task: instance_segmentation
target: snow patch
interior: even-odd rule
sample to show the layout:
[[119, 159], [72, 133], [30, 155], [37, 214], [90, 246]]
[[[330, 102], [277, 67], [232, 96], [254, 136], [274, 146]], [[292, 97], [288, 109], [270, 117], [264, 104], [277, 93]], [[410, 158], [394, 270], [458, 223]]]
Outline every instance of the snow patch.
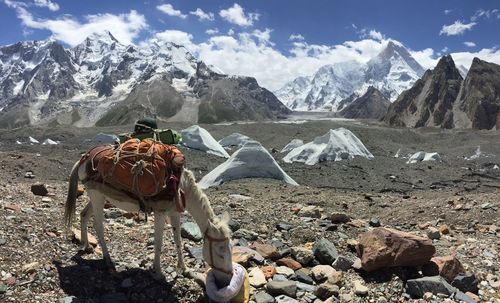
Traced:
[[469, 160], [474, 160], [479, 158], [482, 154], [480, 147], [481, 146], [478, 146], [474, 154], [475, 155], [473, 155], [469, 157], [465, 157], [465, 159], [471, 161]]
[[441, 158], [439, 154], [435, 152], [428, 153], [426, 152], [420, 151], [413, 154], [406, 163], [409, 164], [411, 164], [423, 161], [441, 161]]
[[226, 151], [211, 135], [207, 130], [197, 125], [194, 125], [186, 129], [180, 131], [183, 139], [182, 144], [190, 148], [199, 150], [204, 151], [211, 154], [222, 157], [229, 158], [229, 155]]
[[399, 158], [401, 149], [399, 148], [394, 156], [394, 158]]
[[294, 149], [303, 145], [305, 145], [304, 144], [303, 140], [297, 139], [293, 139], [279, 152], [284, 153], [285, 153], [289, 152]]
[[238, 150], [226, 161], [218, 166], [202, 178], [199, 183], [200, 187], [205, 189], [211, 186], [219, 185], [224, 182], [232, 180], [247, 178], [271, 178], [281, 180], [292, 185], [298, 185], [292, 178], [287, 175], [268, 151], [257, 141], [248, 141], [243, 147]]
[[311, 142], [299, 147], [292, 149], [283, 159], [286, 163], [297, 162], [303, 162], [308, 165], [313, 165], [323, 161], [333, 161], [350, 160], [355, 156], [359, 156], [371, 159], [374, 157], [363, 144], [350, 130], [343, 128], [331, 129], [325, 135], [317, 137]]
[[57, 145], [60, 143], [58, 142], [57, 142], [53, 140], [52, 140], [49, 138], [47, 138], [47, 139], [43, 141], [42, 145]]
[[28, 143], [33, 144], [39, 144], [40, 142], [34, 138], [30, 136], [29, 135], [28, 142]]

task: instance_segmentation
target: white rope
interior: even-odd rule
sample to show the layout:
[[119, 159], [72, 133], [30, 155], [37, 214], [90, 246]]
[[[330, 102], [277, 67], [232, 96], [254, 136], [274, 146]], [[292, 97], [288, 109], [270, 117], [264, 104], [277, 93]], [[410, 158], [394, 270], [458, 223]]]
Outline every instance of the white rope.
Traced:
[[235, 297], [239, 292], [244, 283], [246, 270], [244, 267], [236, 263], [233, 263], [233, 275], [229, 285], [220, 289], [218, 289], [216, 284], [214, 275], [213, 270], [209, 271], [207, 276], [206, 289], [207, 294], [210, 300], [219, 303], [229, 303], [231, 299]]

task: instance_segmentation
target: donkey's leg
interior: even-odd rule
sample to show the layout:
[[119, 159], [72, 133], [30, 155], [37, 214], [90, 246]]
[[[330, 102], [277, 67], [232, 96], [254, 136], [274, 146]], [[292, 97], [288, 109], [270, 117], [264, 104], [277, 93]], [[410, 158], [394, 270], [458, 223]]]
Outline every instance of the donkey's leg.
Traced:
[[163, 211], [154, 210], [154, 252], [155, 252], [153, 265], [153, 269], [158, 278], [162, 276], [161, 265], [161, 258], [160, 260], [161, 254], [163, 241], [163, 237], [165, 222], [166, 213], [163, 209]]
[[102, 249], [103, 254], [103, 258], [107, 267], [114, 268], [114, 266], [111, 260], [109, 252], [105, 241], [104, 234], [104, 228], [103, 224], [104, 218], [104, 210], [103, 212], [104, 207], [105, 199], [102, 193], [101, 193], [96, 190], [88, 190], [88, 194], [92, 202], [91, 203], [94, 215], [94, 228], [96, 232], [98, 239]]
[[180, 217], [179, 213], [176, 212], [175, 214], [170, 214], [170, 218], [173, 232], [173, 236], [176, 248], [177, 256], [177, 272], [183, 275], [186, 271], [186, 267], [184, 261], [182, 250], [181, 230], [180, 227]]
[[81, 234], [81, 239], [83, 247], [83, 251], [87, 253], [92, 253], [93, 251], [93, 247], [89, 244], [88, 237], [88, 222], [92, 214], [92, 204], [90, 201], [84, 208], [80, 214]]

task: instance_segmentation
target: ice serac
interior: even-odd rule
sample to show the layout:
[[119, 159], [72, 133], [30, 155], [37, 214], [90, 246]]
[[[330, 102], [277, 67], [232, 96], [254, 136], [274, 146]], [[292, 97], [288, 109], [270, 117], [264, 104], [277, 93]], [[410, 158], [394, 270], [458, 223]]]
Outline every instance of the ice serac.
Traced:
[[394, 126], [419, 127], [430, 126], [438, 126], [444, 128], [453, 128], [453, 105], [459, 93], [462, 81], [462, 77], [457, 69], [451, 56], [449, 55], [440, 59], [436, 67], [432, 70], [428, 70], [421, 79], [416, 82], [412, 88], [402, 93], [396, 101], [390, 105], [387, 113], [383, 119], [388, 123]]
[[342, 117], [353, 119], [379, 119], [384, 117], [390, 104], [391, 104], [389, 100], [385, 98], [379, 90], [371, 86], [364, 95], [356, 99], [346, 107], [339, 112]]
[[192, 127], [181, 130], [182, 140], [182, 144], [190, 148], [199, 150], [218, 156], [222, 157], [229, 158], [229, 154], [225, 150], [211, 135], [207, 130], [197, 125], [190, 126]]
[[154, 40], [138, 45], [127, 45], [120, 42], [109, 31], [97, 34], [93, 34], [71, 49], [66, 49], [54, 40], [21, 42], [0, 47], [0, 127], [15, 127], [30, 124], [58, 124], [82, 126], [99, 126], [129, 124], [144, 116], [155, 116], [159, 120], [167, 121], [179, 113], [189, 112], [175, 121], [208, 122], [273, 119], [285, 116], [291, 112], [272, 93], [259, 86], [254, 78], [229, 76], [220, 73], [198, 60], [183, 46], [168, 42]]
[[456, 127], [482, 129], [500, 129], [500, 65], [484, 61], [477, 58], [474, 58], [469, 71], [462, 85], [461, 90], [454, 108], [455, 116], [455, 123]]
[[371, 159], [374, 157], [363, 144], [350, 130], [343, 128], [339, 128], [334, 130], [332, 129], [322, 136], [316, 137], [313, 141], [291, 150], [283, 159], [284, 161], [289, 163], [294, 162], [303, 162], [308, 165], [314, 165], [319, 162], [328, 161], [333, 161], [350, 160], [355, 156], [359, 156]]
[[271, 178], [284, 181], [286, 183], [293, 185], [298, 185], [291, 177], [287, 175], [268, 151], [257, 141], [248, 141], [240, 149], [233, 153], [227, 161], [221, 164], [202, 178], [198, 184], [203, 188], [218, 185], [224, 182], [234, 180], [246, 178]]
[[393, 101], [405, 90], [411, 87], [423, 74], [424, 70], [420, 65], [400, 43], [390, 40], [383, 51], [366, 63], [361, 63], [354, 61], [341, 62], [323, 66], [310, 77], [300, 77], [286, 84], [280, 89], [275, 92], [276, 96], [291, 109], [298, 110], [314, 110], [339, 111], [357, 97], [363, 95], [371, 87], [377, 88], [385, 98]]

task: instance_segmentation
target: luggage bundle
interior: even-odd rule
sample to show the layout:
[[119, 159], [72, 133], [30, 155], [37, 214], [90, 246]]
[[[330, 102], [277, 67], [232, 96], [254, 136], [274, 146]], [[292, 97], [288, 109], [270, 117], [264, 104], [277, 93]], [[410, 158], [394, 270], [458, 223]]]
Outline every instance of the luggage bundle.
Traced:
[[167, 184], [173, 179], [176, 183], [179, 180], [184, 162], [184, 156], [175, 146], [148, 139], [140, 140], [135, 138], [128, 140], [116, 147], [108, 146], [99, 146], [95, 147], [82, 158], [81, 163], [90, 158], [91, 170], [98, 173], [99, 179], [108, 184], [114, 187], [134, 194], [140, 197], [151, 197], [157, 195], [166, 188], [171, 188], [176, 191], [176, 186], [172, 187]]

